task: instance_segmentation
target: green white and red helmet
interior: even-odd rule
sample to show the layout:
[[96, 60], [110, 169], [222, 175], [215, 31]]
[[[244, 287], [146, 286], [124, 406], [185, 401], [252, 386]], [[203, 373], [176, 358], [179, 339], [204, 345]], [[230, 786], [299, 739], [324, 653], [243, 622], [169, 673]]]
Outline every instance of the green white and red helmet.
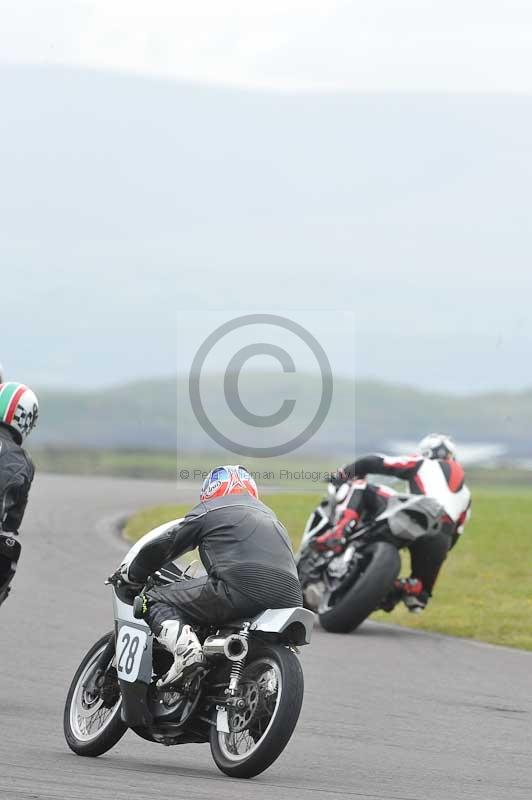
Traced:
[[6, 425], [15, 432], [19, 443], [23, 441], [35, 426], [38, 418], [39, 408], [37, 397], [32, 390], [23, 384], [15, 382], [0, 383], [0, 424]]
[[201, 501], [234, 494], [248, 494], [258, 500], [258, 490], [255, 481], [247, 469], [240, 465], [225, 465], [217, 467], [210, 471], [203, 483], [200, 495]]

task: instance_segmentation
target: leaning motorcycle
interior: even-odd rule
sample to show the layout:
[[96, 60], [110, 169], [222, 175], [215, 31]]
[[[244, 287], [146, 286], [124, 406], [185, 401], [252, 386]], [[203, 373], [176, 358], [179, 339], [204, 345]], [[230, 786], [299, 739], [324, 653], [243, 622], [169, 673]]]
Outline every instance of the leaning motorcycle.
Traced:
[[322, 627], [330, 632], [345, 633], [354, 630], [372, 613], [380, 608], [391, 610], [386, 602], [401, 568], [400, 550], [422, 536], [431, 536], [440, 532], [443, 510], [438, 502], [428, 497], [392, 492], [386, 509], [373, 519], [365, 520], [347, 536], [345, 549], [339, 555], [329, 551], [318, 553], [312, 547], [313, 540], [333, 527], [338, 520], [339, 509], [349, 490], [349, 484], [336, 485], [330, 482], [327, 497], [311, 514], [306, 525], [297, 559], [299, 575], [306, 607], [317, 612]]
[[[284, 750], [296, 726], [303, 699], [304, 683], [297, 648], [310, 642], [314, 616], [309, 610], [299, 607], [267, 610], [252, 619], [236, 621], [223, 627], [197, 630], [206, 659], [206, 669], [183, 686], [157, 688], [156, 683], [170, 668], [174, 658], [158, 642], [140, 615], [137, 594], [115, 574], [107, 580], [112, 586], [115, 624], [113, 631], [102, 636], [85, 655], [71, 683], [64, 710], [64, 733], [69, 747], [80, 756], [99, 756], [114, 746], [129, 728], [145, 740], [165, 745], [209, 742], [213, 759], [221, 771], [232, 777], [249, 779], [267, 769]], [[172, 574], [172, 580], [187, 580], [187, 573], [172, 563], [157, 574]], [[146, 588], [160, 581], [152, 576]]]

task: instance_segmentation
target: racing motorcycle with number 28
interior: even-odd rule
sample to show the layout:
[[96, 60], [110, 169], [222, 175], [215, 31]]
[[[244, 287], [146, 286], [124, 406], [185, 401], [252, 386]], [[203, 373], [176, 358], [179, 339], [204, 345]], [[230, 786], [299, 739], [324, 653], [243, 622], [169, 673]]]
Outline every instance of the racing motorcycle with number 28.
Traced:
[[[118, 572], [106, 580], [112, 585], [115, 622], [114, 630], [97, 641], [85, 655], [71, 683], [64, 710], [64, 734], [69, 747], [80, 756], [99, 756], [114, 746], [129, 728], [145, 740], [165, 745], [209, 742], [213, 759], [221, 771], [232, 777], [249, 779], [268, 768], [284, 750], [295, 728], [302, 704], [304, 687], [302, 669], [297, 655], [298, 647], [310, 643], [314, 614], [301, 607], [267, 610], [252, 619], [235, 621], [221, 629], [196, 630], [206, 658], [205, 670], [185, 684], [158, 689], [156, 682], [171, 668], [172, 656], [157, 641], [142, 618], [141, 599], [131, 586], [122, 582]], [[188, 578], [187, 571], [171, 562], [148, 580], [145, 590], [154, 585]]]

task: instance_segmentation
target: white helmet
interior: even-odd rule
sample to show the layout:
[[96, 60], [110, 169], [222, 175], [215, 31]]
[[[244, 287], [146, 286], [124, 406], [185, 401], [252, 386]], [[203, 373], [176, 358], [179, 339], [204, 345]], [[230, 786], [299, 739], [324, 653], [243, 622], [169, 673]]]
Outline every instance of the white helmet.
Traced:
[[23, 384], [14, 382], [8, 382], [0, 385], [0, 423], [10, 427], [17, 435], [18, 444], [21, 444], [23, 439], [27, 437], [36, 424], [39, 411], [38, 400], [33, 391]]
[[456, 457], [456, 446], [452, 439], [448, 435], [436, 433], [431, 433], [423, 438], [419, 444], [419, 451], [423, 457], [430, 459], [447, 459]]

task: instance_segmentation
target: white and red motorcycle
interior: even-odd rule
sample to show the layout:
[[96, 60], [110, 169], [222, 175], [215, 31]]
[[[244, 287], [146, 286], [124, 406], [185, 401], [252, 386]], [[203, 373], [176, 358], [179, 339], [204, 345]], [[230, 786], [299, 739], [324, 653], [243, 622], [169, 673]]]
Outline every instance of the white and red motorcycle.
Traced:
[[306, 607], [317, 612], [322, 626], [330, 632], [348, 632], [354, 630], [373, 612], [380, 608], [390, 610], [386, 603], [401, 568], [399, 550], [420, 537], [435, 535], [440, 532], [444, 510], [434, 499], [421, 495], [401, 494], [385, 488], [389, 498], [383, 511], [372, 518], [362, 515], [362, 521], [346, 538], [345, 549], [339, 555], [331, 551], [317, 552], [312, 545], [314, 539], [333, 528], [340, 516], [349, 493], [350, 483], [338, 486], [330, 482], [327, 496], [310, 515], [305, 528], [297, 560], [298, 570]]

